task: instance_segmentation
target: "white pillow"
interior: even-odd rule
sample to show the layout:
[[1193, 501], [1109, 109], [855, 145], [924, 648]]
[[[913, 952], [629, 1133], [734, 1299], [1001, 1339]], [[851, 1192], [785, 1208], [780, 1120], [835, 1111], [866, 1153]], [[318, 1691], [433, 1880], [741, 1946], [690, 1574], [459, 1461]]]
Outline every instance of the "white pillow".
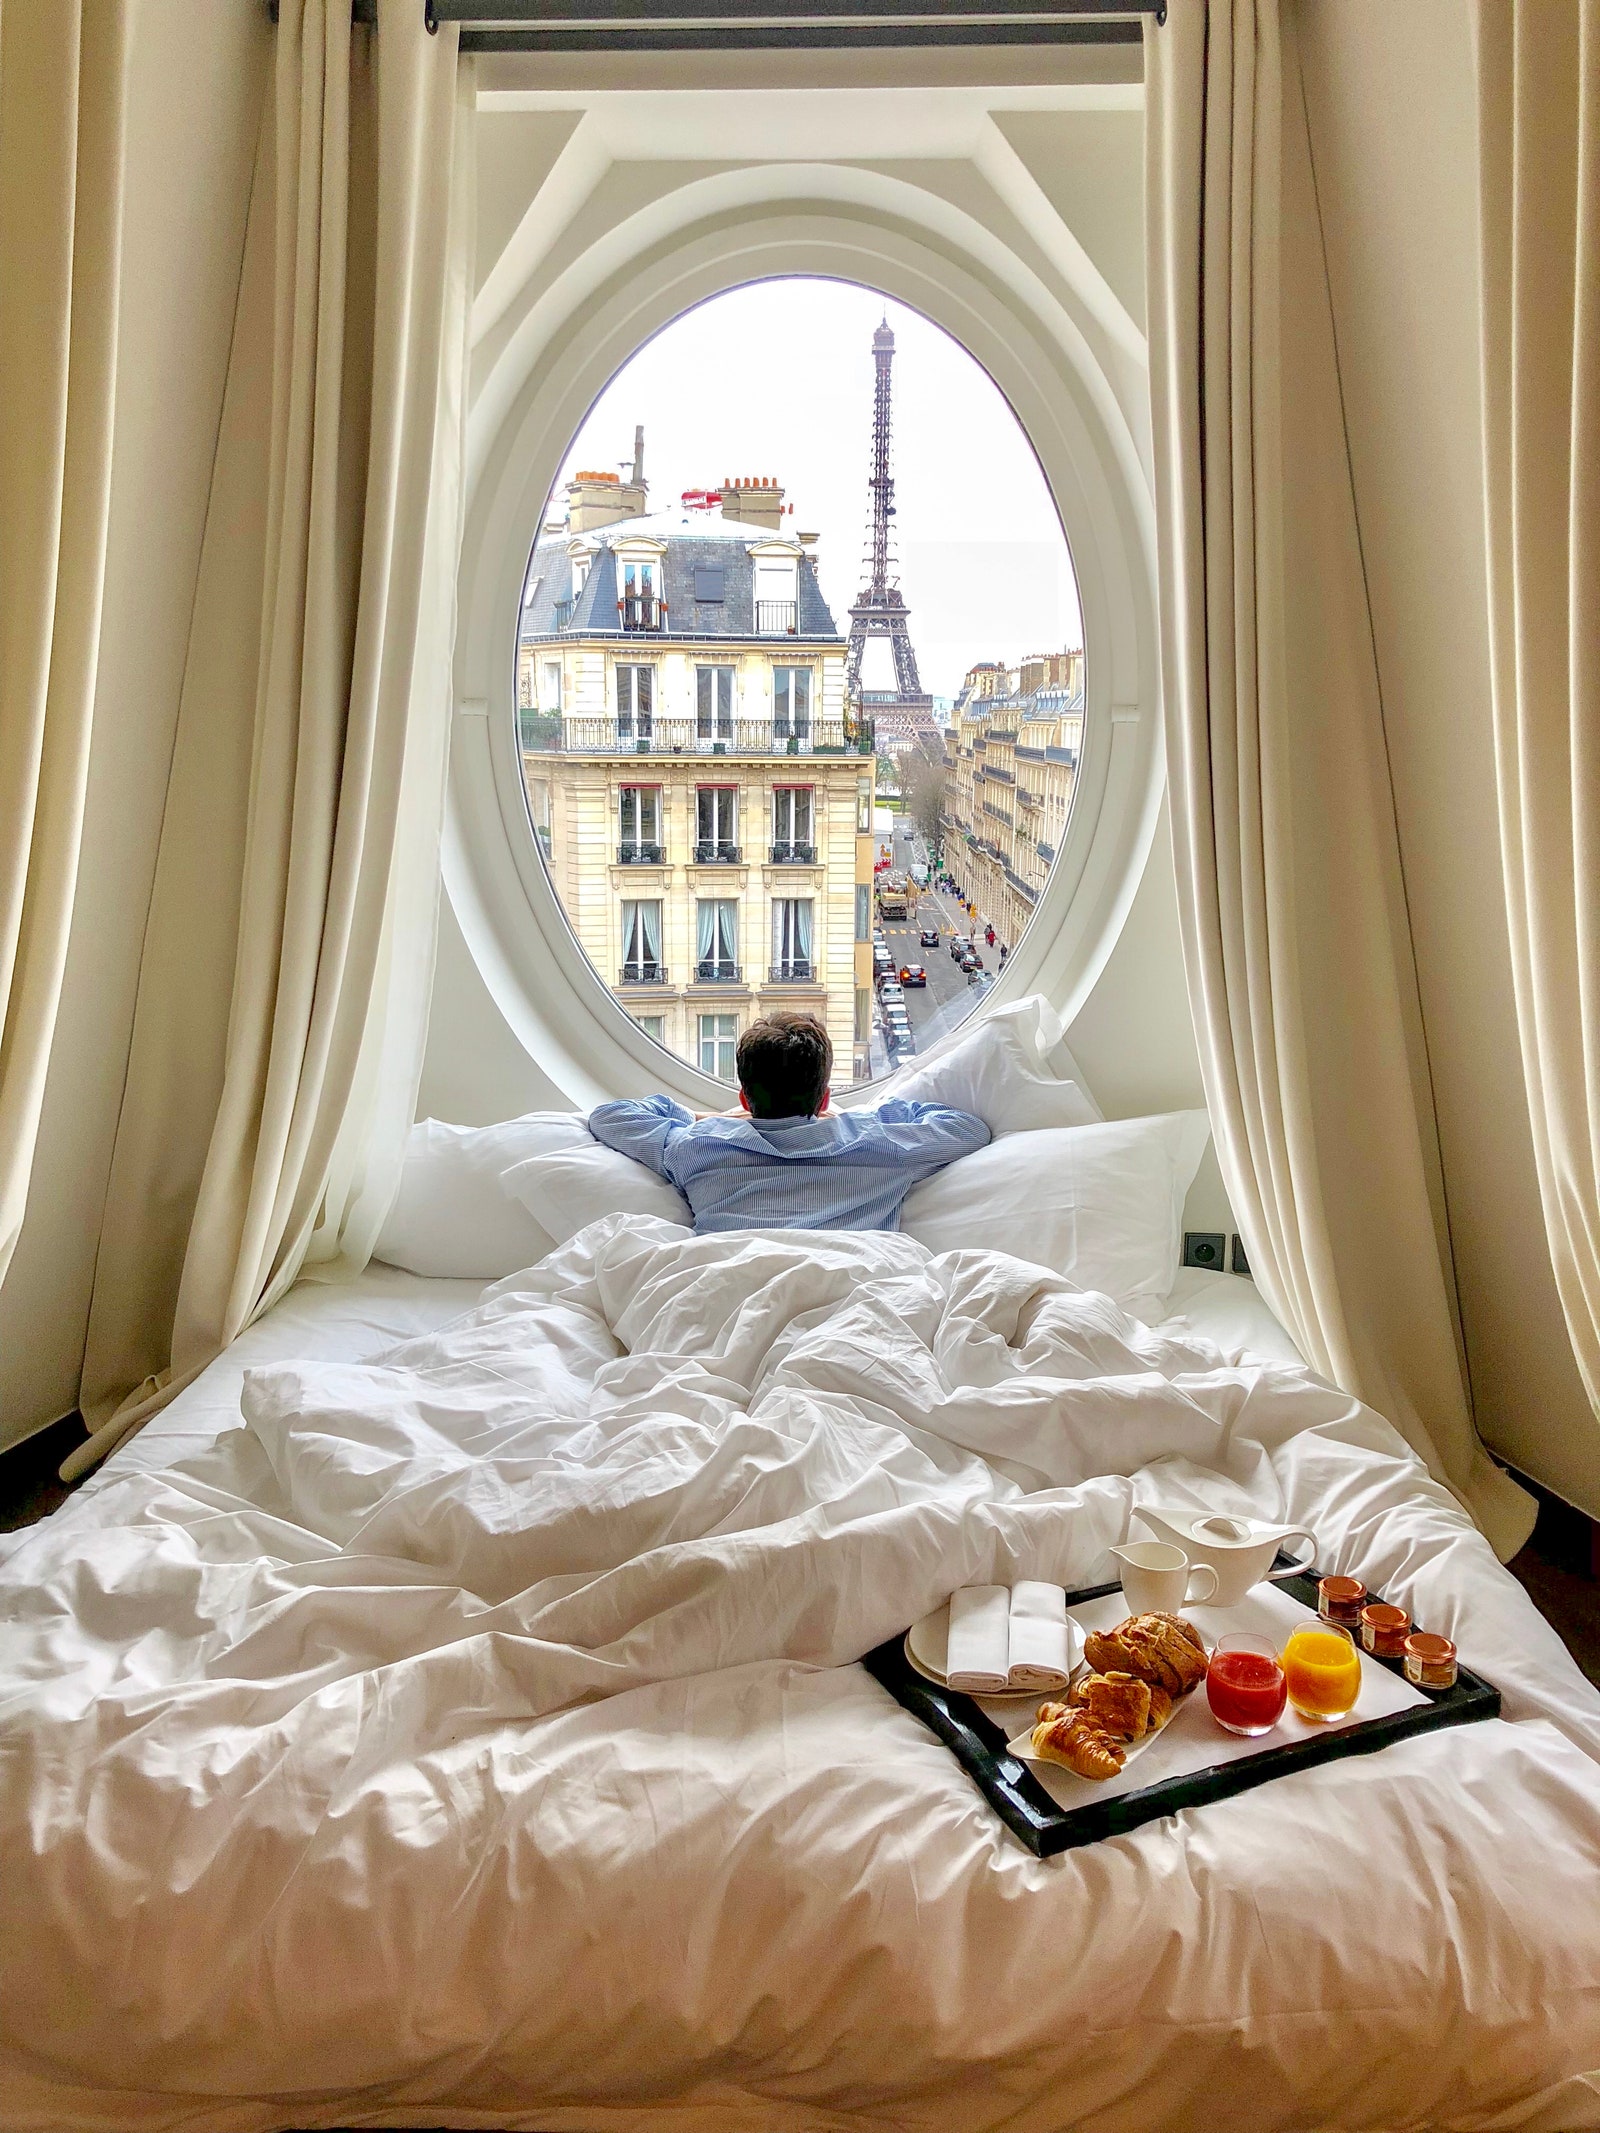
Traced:
[[644, 1164], [595, 1140], [581, 1119], [582, 1143], [515, 1164], [505, 1175], [505, 1188], [529, 1209], [557, 1243], [563, 1243], [590, 1222], [612, 1213], [645, 1214], [692, 1227], [693, 1216], [687, 1200], [678, 1190]]
[[536, 1114], [482, 1128], [467, 1128], [429, 1119], [416, 1123], [409, 1134], [398, 1195], [374, 1245], [375, 1258], [419, 1275], [494, 1280], [533, 1264], [553, 1249], [555, 1240], [520, 1201], [508, 1195], [503, 1180], [507, 1167], [538, 1152], [568, 1148], [591, 1138], [580, 1114]]
[[912, 1188], [903, 1205], [899, 1229], [938, 1253], [971, 1247], [1002, 1250], [1050, 1268], [1086, 1289], [1104, 1292], [1141, 1317], [1158, 1316], [1178, 1272], [1183, 1204], [1211, 1132], [1204, 1110], [1050, 1130], [1000, 1138]]
[[1041, 997], [1033, 996], [987, 1015], [894, 1084], [893, 1095], [952, 1106], [980, 1116], [996, 1136], [1025, 1131], [1079, 1126], [1098, 1122], [1103, 1118], [1063, 1037], [1061, 1022]]

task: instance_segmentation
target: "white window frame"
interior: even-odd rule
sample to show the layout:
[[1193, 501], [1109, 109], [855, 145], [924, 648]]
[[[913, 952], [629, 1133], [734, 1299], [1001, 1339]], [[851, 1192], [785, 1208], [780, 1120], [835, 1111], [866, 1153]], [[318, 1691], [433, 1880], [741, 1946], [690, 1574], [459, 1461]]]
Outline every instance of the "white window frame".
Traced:
[[[664, 849], [665, 841], [662, 829], [664, 814], [664, 794], [660, 784], [631, 782], [620, 786], [618, 796], [618, 850], [628, 847], [652, 846]], [[633, 817], [633, 829], [628, 826], [630, 812]]]
[[653, 739], [656, 676], [654, 665], [648, 662], [627, 662], [618, 660], [613, 667], [613, 705], [619, 744], [625, 740]]
[[814, 675], [811, 666], [778, 664], [773, 667], [773, 726], [775, 739], [796, 738], [806, 747], [811, 745], [813, 724]]
[[[664, 175], [651, 211], [596, 238], [557, 282], [537, 261], [502, 290], [491, 359], [474, 381], [468, 417], [470, 469], [458, 586], [444, 876], [452, 911], [494, 1011], [550, 1084], [581, 1109], [636, 1083], [640, 1070], [687, 1103], [706, 1109], [719, 1089], [687, 1063], [677, 1072], [595, 979], [531, 834], [516, 731], [513, 645], [528, 557], [583, 408], [649, 338], [688, 308], [737, 284], [805, 272], [869, 282], [914, 305], [983, 363], [1029, 434], [1081, 570], [1086, 702], [1077, 795], [1034, 923], [1015, 947], [986, 1007], [1039, 989], [1069, 1024], [1088, 998], [1116, 945], [1152, 849], [1164, 793], [1154, 575], [1154, 508], [1143, 460], [1148, 408], [1141, 335], [1087, 261], [1063, 250], [1045, 290], [1034, 254], [1016, 246], [1002, 217], [977, 217], [968, 233], [950, 219], [946, 199], [847, 157], [785, 162], [782, 198], [749, 183], [762, 161], [752, 150], [722, 179], [726, 200], [713, 243], [705, 234], [706, 190]], [[878, 1101], [883, 1083], [839, 1102]]]
[[694, 842], [697, 855], [701, 846], [708, 845], [724, 850], [739, 848], [738, 827], [738, 789], [735, 785], [707, 782], [696, 785], [695, 792]]
[[730, 662], [697, 662], [695, 666], [696, 745], [703, 750], [719, 742], [730, 746], [734, 740], [737, 708], [737, 668]]

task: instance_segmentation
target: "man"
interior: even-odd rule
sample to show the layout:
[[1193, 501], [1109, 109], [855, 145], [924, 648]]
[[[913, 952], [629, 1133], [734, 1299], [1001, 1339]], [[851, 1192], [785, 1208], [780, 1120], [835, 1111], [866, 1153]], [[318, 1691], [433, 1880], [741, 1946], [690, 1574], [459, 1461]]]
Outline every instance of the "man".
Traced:
[[829, 1113], [832, 1044], [822, 1023], [810, 1013], [777, 1012], [749, 1026], [738, 1042], [736, 1060], [741, 1092], [737, 1111], [698, 1119], [665, 1096], [608, 1103], [592, 1112], [587, 1123], [595, 1139], [653, 1168], [681, 1190], [692, 1206], [697, 1233], [753, 1228], [895, 1230], [904, 1196], [917, 1181], [990, 1141], [989, 1127], [969, 1113], [933, 1104], [891, 1099], [874, 1110]]

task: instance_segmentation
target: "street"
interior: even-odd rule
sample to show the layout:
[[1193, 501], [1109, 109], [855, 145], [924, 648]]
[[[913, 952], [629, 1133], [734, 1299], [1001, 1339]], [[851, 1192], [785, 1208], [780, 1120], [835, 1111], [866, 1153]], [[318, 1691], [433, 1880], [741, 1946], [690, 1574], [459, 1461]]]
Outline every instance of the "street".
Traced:
[[[969, 931], [966, 913], [952, 898], [924, 890], [913, 918], [884, 924], [884, 938], [897, 967], [920, 962], [929, 974], [927, 988], [906, 988], [905, 1003], [919, 1056], [973, 1012], [983, 994], [968, 981], [948, 952], [950, 937]], [[913, 828], [902, 820], [896, 823], [892, 859], [893, 869], [910, 879], [913, 866], [927, 867], [927, 848]], [[872, 1077], [879, 1078], [892, 1070], [881, 1028], [875, 1019], [872, 1049]], [[998, 969], [998, 948], [991, 950], [980, 937], [976, 945], [988, 971]], [[936, 927], [940, 934], [940, 947], [925, 949], [919, 943], [919, 931]]]

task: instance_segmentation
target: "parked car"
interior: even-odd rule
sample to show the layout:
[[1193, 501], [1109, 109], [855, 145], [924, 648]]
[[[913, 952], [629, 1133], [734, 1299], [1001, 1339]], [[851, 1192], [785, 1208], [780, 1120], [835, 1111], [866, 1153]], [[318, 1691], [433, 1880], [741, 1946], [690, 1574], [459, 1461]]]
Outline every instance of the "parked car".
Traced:
[[915, 1043], [913, 1035], [908, 1025], [889, 1030], [887, 1041], [890, 1049], [898, 1054], [908, 1054], [915, 1052]]
[[949, 953], [952, 958], [959, 962], [963, 956], [972, 952], [972, 944], [969, 938], [961, 936], [953, 936], [949, 944]]
[[993, 974], [987, 972], [979, 962], [975, 961], [965, 970], [969, 985], [985, 988], [994, 982]]
[[969, 977], [975, 973], [983, 970], [984, 966], [981, 956], [973, 949], [969, 949], [959, 960], [959, 966]]
[[927, 975], [924, 966], [917, 963], [902, 965], [899, 972], [899, 981], [902, 987], [927, 987]]
[[904, 1012], [904, 992], [897, 980], [891, 979], [884, 982], [879, 989], [880, 1000], [886, 1010], [897, 1008]]
[[937, 948], [940, 942], [940, 935], [937, 929], [923, 929], [919, 936], [919, 944], [923, 949]]

